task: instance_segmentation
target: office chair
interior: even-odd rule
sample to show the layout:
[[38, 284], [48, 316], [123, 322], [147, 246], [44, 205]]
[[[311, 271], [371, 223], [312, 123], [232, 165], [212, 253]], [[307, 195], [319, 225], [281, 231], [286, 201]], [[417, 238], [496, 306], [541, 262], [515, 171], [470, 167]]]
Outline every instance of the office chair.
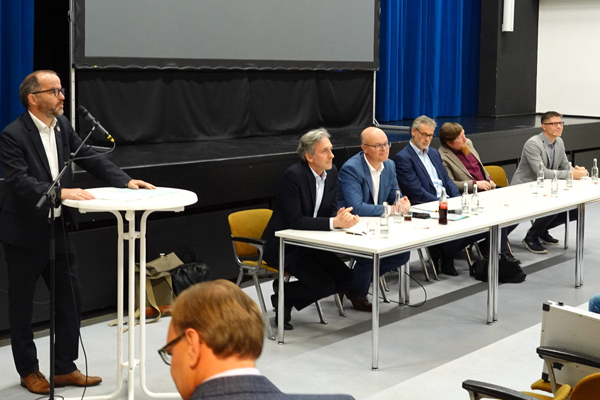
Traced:
[[[234, 258], [240, 269], [238, 275], [236, 284], [239, 286], [244, 275], [248, 275], [252, 276], [256, 290], [266, 332], [269, 339], [275, 340], [259, 281], [259, 277], [272, 279], [277, 277], [278, 270], [269, 266], [263, 259], [263, 253], [265, 241], [261, 239], [263, 233], [272, 215], [272, 210], [266, 209], [254, 209], [236, 212], [229, 215], [228, 218], [231, 234]], [[315, 304], [322, 324], [328, 324], [325, 320], [320, 302], [318, 300]], [[341, 308], [341, 303], [338, 295], [336, 294], [335, 299], [339, 312], [341, 316], [346, 316]], [[290, 274], [285, 271], [286, 281], [290, 279]]]
[[490, 397], [502, 400], [561, 400], [565, 399], [574, 400], [592, 400], [600, 398], [600, 372], [591, 374], [579, 381], [573, 389], [568, 384], [560, 385], [555, 381], [554, 368], [560, 369], [564, 364], [571, 363], [580, 364], [595, 368], [600, 368], [600, 359], [582, 354], [564, 351], [559, 349], [547, 347], [539, 347], [537, 351], [538, 355], [543, 358], [547, 368], [549, 381], [541, 379], [531, 384], [531, 389], [553, 393], [553, 397], [531, 392], [519, 392], [503, 387], [483, 382], [468, 380], [463, 382], [463, 388], [468, 391], [471, 399], [476, 400]]

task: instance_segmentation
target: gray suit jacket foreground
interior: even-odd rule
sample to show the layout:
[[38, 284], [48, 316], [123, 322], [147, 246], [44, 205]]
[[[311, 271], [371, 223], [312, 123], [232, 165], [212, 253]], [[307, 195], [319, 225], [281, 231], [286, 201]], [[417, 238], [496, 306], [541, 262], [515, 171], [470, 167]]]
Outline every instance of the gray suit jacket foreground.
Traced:
[[214, 379], [206, 382], [197, 387], [190, 399], [191, 400], [209, 399], [230, 400], [350, 400], [355, 399], [351, 396], [338, 394], [328, 395], [315, 395], [287, 394], [283, 393], [272, 383], [266, 377], [259, 375], [239, 375]]
[[[473, 183], [474, 177], [469, 172], [463, 163], [452, 150], [443, 146], [440, 146], [439, 151], [441, 158], [450, 178], [462, 193], [465, 181], [467, 183], [470, 194], [473, 192]], [[483, 171], [486, 180], [490, 181], [490, 176], [484, 168], [478, 153], [474, 148], [471, 139], [466, 139], [466, 145], [478, 161]]]
[[544, 174], [545, 178], [553, 178], [554, 174], [553, 170], [558, 170], [557, 175], [558, 179], [567, 179], [569, 161], [565, 152], [565, 147], [562, 138], [557, 137], [555, 143], [555, 153], [553, 165], [550, 165], [548, 151], [543, 139], [545, 135], [543, 132], [530, 138], [524, 145], [520, 161], [517, 169], [511, 181], [511, 185], [519, 184], [536, 181], [540, 162], [544, 164]]

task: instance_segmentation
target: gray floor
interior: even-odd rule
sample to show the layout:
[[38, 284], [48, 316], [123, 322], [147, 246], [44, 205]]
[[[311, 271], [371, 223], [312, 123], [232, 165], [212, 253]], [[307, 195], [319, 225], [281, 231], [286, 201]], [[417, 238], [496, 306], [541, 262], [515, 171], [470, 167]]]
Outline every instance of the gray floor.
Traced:
[[[564, 301], [568, 305], [585, 307], [589, 298], [600, 291], [600, 269], [596, 266], [600, 251], [593, 240], [600, 235], [600, 230], [595, 223], [600, 216], [600, 204], [587, 206], [584, 286], [574, 290], [575, 223], [571, 223], [570, 247], [566, 250], [561, 246], [549, 246], [549, 255], [535, 255], [525, 251], [520, 242], [528, 226], [522, 223], [510, 236], [514, 253], [521, 261], [527, 276], [525, 283], [501, 285], [499, 293], [499, 321], [491, 325], [486, 324], [486, 285], [469, 277], [466, 261], [457, 261], [460, 277], [440, 276], [441, 281], [425, 282], [415, 253], [411, 263], [412, 276], [425, 285], [428, 301], [421, 307], [400, 306], [393, 304], [381, 304], [380, 355], [380, 371], [371, 371], [371, 314], [357, 312], [347, 306], [347, 318], [339, 317], [332, 298], [322, 300], [328, 325], [319, 324], [314, 306], [292, 314], [295, 330], [286, 333], [286, 345], [266, 340], [262, 356], [258, 361], [259, 370], [284, 391], [294, 393], [350, 393], [358, 399], [449, 399], [468, 399], [468, 394], [460, 387], [464, 379], [484, 380], [524, 389], [540, 377], [542, 365], [534, 350], [539, 344], [542, 303], [548, 300]], [[87, 389], [86, 397], [111, 393], [116, 386], [116, 330], [106, 325], [110, 316], [83, 327], [82, 334], [89, 363], [89, 373], [105, 378], [101, 386]], [[167, 366], [163, 364], [156, 352], [165, 342], [169, 317], [147, 327], [147, 385], [152, 392], [175, 392]], [[0, 348], [0, 399], [33, 399], [37, 397], [21, 388], [13, 365], [9, 345]], [[48, 371], [48, 339], [44, 336], [36, 340], [43, 373]], [[424, 299], [424, 292], [414, 281], [411, 286], [411, 304], [417, 304]], [[57, 389], [57, 395], [68, 397], [81, 397], [82, 389]], [[388, 277], [391, 299], [397, 301], [397, 276]], [[140, 388], [136, 373], [136, 399], [151, 399]], [[564, 232], [562, 228], [556, 228], [551, 233], [562, 241]], [[263, 285], [266, 299], [271, 292], [270, 282]], [[77, 365], [84, 371], [85, 365], [82, 356]], [[255, 298], [253, 286], [245, 291]], [[127, 398], [124, 389], [117, 398]]]

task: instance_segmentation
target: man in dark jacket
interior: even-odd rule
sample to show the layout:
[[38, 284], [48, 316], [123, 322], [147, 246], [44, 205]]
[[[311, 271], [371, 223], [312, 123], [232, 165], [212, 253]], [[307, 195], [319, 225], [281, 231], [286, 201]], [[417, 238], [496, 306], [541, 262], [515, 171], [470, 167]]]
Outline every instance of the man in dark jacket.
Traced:
[[[16, 368], [21, 378], [21, 385], [33, 393], [44, 394], [49, 393], [49, 383], [40, 371], [31, 324], [36, 283], [40, 275], [49, 286], [50, 278], [49, 258], [50, 208], [46, 205], [36, 210], [36, 205], [70, 157], [82, 142], [63, 114], [64, 92], [59, 77], [52, 71], [36, 71], [25, 78], [19, 89], [21, 101], [27, 111], [5, 128], [0, 137], [0, 161], [5, 181], [5, 192], [0, 211], [0, 240], [3, 245], [8, 266], [9, 298], [9, 317], [12, 349]], [[70, 218], [68, 207], [57, 206], [55, 210], [56, 241], [55, 300], [56, 341], [55, 386], [92, 386], [100, 383], [102, 378], [84, 376], [77, 368], [74, 362], [78, 357], [81, 294], [73, 246], [66, 233]], [[97, 156], [76, 161], [78, 165], [97, 177], [116, 187], [143, 188], [155, 188], [151, 184], [131, 178], [105, 158], [99, 157], [90, 147], [83, 147], [78, 156], [83, 157]], [[74, 186], [72, 174], [67, 172], [62, 178], [57, 193], [57, 199], [86, 200], [95, 198], [92, 194]]]
[[[335, 228], [349, 228], [358, 223], [359, 217], [351, 214], [352, 207], [337, 209], [338, 169], [331, 163], [334, 157], [328, 131], [321, 128], [306, 133], [300, 140], [297, 152], [302, 161], [289, 167], [284, 173], [279, 188], [273, 214], [261, 238], [267, 241], [264, 253], [264, 260], [271, 266], [277, 268], [279, 264], [279, 238], [274, 235], [276, 231], [287, 229], [331, 231]], [[299, 310], [320, 299], [335, 293], [345, 293], [350, 287], [353, 277], [351, 270], [334, 253], [295, 246], [290, 246], [286, 249], [285, 270], [297, 278], [297, 281], [286, 283], [284, 293], [285, 329], [294, 329], [290, 323], [292, 306]], [[273, 306], [277, 309], [277, 293], [272, 298]]]

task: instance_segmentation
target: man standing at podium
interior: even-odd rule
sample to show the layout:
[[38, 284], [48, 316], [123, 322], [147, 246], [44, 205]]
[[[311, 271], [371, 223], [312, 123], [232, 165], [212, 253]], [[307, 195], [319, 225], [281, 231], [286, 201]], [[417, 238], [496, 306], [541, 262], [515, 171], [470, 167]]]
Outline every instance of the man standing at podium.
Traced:
[[[70, 157], [81, 144], [81, 140], [63, 114], [65, 92], [56, 73], [48, 70], [41, 70], [28, 75], [21, 84], [19, 90], [20, 99], [27, 111], [5, 128], [0, 137], [0, 163], [5, 179], [5, 194], [0, 207], [0, 240], [3, 245], [8, 268], [9, 316], [11, 343], [15, 365], [21, 379], [21, 385], [34, 393], [49, 394], [49, 383], [40, 371], [31, 323], [36, 282], [41, 275], [48, 287], [50, 282], [49, 251], [50, 225], [50, 207], [46, 204], [36, 210], [36, 205]], [[68, 207], [55, 207], [56, 265], [55, 315], [56, 335], [55, 386], [92, 386], [100, 383], [102, 378], [83, 375], [77, 368], [74, 362], [78, 357], [81, 294], [73, 245], [67, 234], [71, 220]], [[115, 187], [155, 189], [153, 185], [140, 180], [135, 180], [89, 147], [84, 146], [77, 157], [86, 158], [76, 161], [79, 166]], [[89, 200], [95, 198], [90, 192], [74, 187], [73, 176], [68, 170], [61, 179], [56, 199]]]

